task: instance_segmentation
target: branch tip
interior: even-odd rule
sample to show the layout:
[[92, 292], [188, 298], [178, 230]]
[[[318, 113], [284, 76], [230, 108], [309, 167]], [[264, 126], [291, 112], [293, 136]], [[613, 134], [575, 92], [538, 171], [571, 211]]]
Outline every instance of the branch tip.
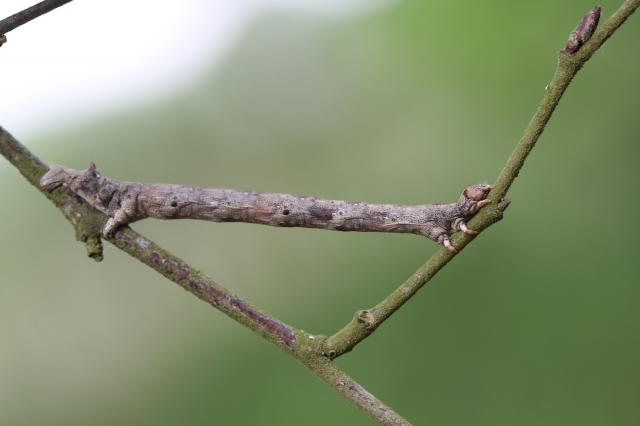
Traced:
[[504, 214], [504, 213], [511, 203], [511, 199], [507, 197], [505, 197], [498, 203], [497, 207], [500, 217], [501, 220]]
[[581, 48], [584, 43], [590, 39], [598, 25], [601, 14], [601, 6], [597, 5], [586, 14], [575, 29], [570, 34], [565, 47], [562, 52], [566, 54], [571, 55], [575, 53]]

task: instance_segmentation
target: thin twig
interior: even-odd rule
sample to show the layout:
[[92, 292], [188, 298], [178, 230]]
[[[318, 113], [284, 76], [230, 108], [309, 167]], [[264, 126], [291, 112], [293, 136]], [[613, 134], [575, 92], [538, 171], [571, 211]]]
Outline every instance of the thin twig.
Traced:
[[0, 21], [0, 35], [3, 35], [32, 20], [57, 8], [73, 0], [45, 0], [26, 9], [1, 20]]
[[[339, 393], [379, 423], [391, 425], [406, 425], [410, 423], [367, 391], [348, 375], [332, 363], [322, 352], [325, 336], [316, 336], [284, 323], [273, 316], [261, 311], [248, 302], [218, 284], [213, 280], [129, 227], [123, 227], [107, 240], [122, 250], [254, 332], [281, 348], [311, 370]], [[53, 202], [74, 226], [78, 238], [87, 244], [90, 255], [101, 258], [101, 251], [97, 251], [96, 244], [100, 246], [100, 230], [108, 218], [65, 187], [49, 192], [40, 189], [39, 180], [50, 168], [0, 126], [0, 153], [12, 163], [26, 179]]]
[[[504, 210], [509, 205], [505, 196], [521, 170], [527, 157], [535, 145], [560, 101], [562, 96], [574, 77], [581, 68], [603, 44], [640, 6], [640, 0], [626, 0], [621, 6], [578, 50], [573, 53], [563, 51], [559, 53], [557, 68], [533, 117], [525, 129], [522, 137], [496, 180], [488, 197], [494, 203], [482, 209], [468, 224], [473, 230], [482, 231], [500, 219]], [[328, 338], [326, 351], [334, 358], [352, 350], [356, 345], [367, 337], [438, 273], [457, 254], [445, 250], [441, 250], [435, 254], [398, 288], [390, 295], [374, 307], [356, 312], [353, 319], [342, 329]], [[475, 238], [468, 235], [461, 235], [452, 242], [459, 251]], [[593, 15], [595, 11], [589, 11], [588, 16]]]

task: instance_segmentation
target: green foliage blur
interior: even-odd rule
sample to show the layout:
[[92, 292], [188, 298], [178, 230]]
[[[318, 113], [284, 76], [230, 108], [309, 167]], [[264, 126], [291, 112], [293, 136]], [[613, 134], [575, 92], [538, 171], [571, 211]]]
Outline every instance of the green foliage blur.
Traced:
[[[93, 160], [105, 175], [124, 180], [157, 181], [393, 203], [451, 202], [470, 183], [493, 180], [506, 160], [543, 93], [568, 34], [593, 3], [578, 0], [526, 2], [431, 2], [406, 0], [363, 18], [336, 20], [291, 13], [271, 13], [260, 18], [223, 64], [178, 96], [53, 133], [43, 128], [37, 154], [46, 161], [83, 169]], [[633, 16], [576, 78], [510, 194], [513, 202], [504, 221], [488, 230], [387, 323], [338, 363], [374, 394], [417, 425], [640, 425], [640, 293], [636, 219], [640, 125], [638, 121], [640, 16]], [[4, 194], [0, 219], [0, 425], [278, 425], [371, 424], [365, 416], [284, 353], [121, 252], [107, 246], [103, 264], [89, 261], [65, 219], [10, 166], [0, 169], [0, 193]], [[439, 248], [429, 240], [407, 235], [348, 233], [204, 222], [147, 220], [133, 227], [216, 279], [220, 283], [287, 322], [318, 334], [331, 334], [347, 322], [356, 310], [379, 302]], [[602, 2], [605, 18], [620, 4], [618, 0]]]

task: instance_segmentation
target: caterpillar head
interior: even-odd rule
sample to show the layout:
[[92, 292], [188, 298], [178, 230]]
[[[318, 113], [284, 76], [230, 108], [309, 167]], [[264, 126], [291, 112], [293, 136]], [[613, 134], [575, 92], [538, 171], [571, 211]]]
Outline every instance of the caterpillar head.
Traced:
[[89, 193], [95, 193], [99, 186], [100, 175], [94, 162], [85, 170], [77, 170], [68, 168], [58, 165], [52, 165], [47, 173], [44, 174], [40, 180], [40, 185], [43, 190], [50, 192], [61, 186], [67, 187], [78, 194]]

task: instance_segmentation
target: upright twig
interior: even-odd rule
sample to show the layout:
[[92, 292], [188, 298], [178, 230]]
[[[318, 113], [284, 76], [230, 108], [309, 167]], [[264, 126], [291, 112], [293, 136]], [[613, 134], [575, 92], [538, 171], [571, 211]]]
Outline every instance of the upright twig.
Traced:
[[[625, 21], [640, 5], [640, 0], [626, 0], [616, 12], [587, 40], [583, 40], [580, 47], [572, 52], [564, 50], [559, 52], [557, 65], [554, 76], [546, 88], [545, 93], [516, 147], [496, 180], [488, 197], [493, 203], [480, 211], [468, 224], [471, 229], [482, 231], [500, 219], [504, 210], [508, 205], [509, 201], [505, 199], [508, 191], [523, 167], [527, 157], [539, 139], [565, 91], [575, 76], [582, 67], [603, 44]], [[360, 342], [368, 336], [438, 273], [457, 254], [446, 250], [439, 250], [398, 288], [383, 301], [371, 308], [358, 311], [347, 325], [327, 340], [327, 352], [336, 357], [350, 351]], [[453, 243], [459, 252], [476, 237], [464, 234], [454, 238]], [[585, 18], [595, 19], [596, 13], [599, 19], [600, 9], [597, 5]]]

